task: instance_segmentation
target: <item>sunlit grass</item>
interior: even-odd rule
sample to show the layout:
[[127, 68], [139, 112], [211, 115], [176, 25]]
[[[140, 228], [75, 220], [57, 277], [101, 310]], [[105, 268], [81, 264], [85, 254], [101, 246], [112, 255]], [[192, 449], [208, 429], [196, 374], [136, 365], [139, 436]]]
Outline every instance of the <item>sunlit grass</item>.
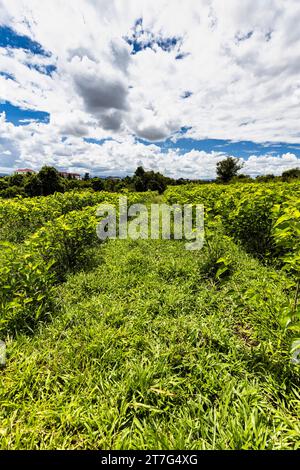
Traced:
[[[200, 252], [185, 251], [183, 242], [165, 241], [111, 241], [89, 254], [95, 257], [93, 269], [70, 276], [67, 282], [57, 289], [57, 300], [52, 322], [43, 325], [31, 336], [21, 335], [8, 342], [8, 361], [6, 369], [1, 372], [0, 445], [2, 449], [232, 449], [294, 449], [300, 445], [299, 407], [299, 379], [289, 361], [289, 340], [278, 322], [281, 307], [288, 293], [285, 279], [246, 255], [229, 241], [225, 242], [215, 236], [210, 245]], [[215, 278], [209, 262], [213, 251], [230, 256], [232, 265], [229, 275], [220, 281]]]

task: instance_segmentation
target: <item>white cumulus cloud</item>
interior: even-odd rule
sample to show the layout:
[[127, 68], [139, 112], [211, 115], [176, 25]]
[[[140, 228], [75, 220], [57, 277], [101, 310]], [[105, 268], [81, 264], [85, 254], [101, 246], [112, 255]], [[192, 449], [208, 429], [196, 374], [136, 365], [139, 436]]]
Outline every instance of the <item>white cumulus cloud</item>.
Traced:
[[[44, 111], [50, 114], [50, 124], [29, 122], [22, 126], [15, 126], [1, 117], [0, 152], [0, 167], [10, 169], [24, 164], [39, 167], [43, 162], [66, 168], [84, 169], [93, 172], [126, 174], [133, 171], [137, 163], [177, 177], [213, 177], [216, 161], [227, 156], [221, 151], [207, 152], [194, 150], [184, 153], [176, 150], [176, 144], [166, 152], [154, 143], [176, 136], [182, 128], [188, 129], [185, 136], [195, 139], [229, 139], [237, 141], [300, 143], [300, 2], [296, 0], [265, 0], [261, 3], [250, 0], [91, 0], [9, 0], [0, 0], [0, 26], [5, 25], [39, 43], [48, 54], [43, 56], [21, 49], [0, 47], [0, 99], [22, 108]], [[300, 166], [296, 155], [288, 153], [281, 156], [266, 155], [250, 156], [243, 171], [251, 174], [278, 173], [287, 168]], [[87, 143], [84, 138], [105, 139], [102, 145]], [[137, 138], [148, 140], [154, 145], [143, 145]], [[52, 65], [52, 73], [44, 73]]]

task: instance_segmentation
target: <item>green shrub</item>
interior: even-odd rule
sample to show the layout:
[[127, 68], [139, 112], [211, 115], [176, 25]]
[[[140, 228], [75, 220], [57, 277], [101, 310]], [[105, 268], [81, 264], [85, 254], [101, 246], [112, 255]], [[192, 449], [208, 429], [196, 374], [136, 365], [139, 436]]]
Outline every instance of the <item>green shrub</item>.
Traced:
[[[23, 328], [32, 329], [35, 323], [48, 315], [51, 310], [51, 302], [53, 285], [66, 279], [67, 274], [88, 264], [87, 249], [100, 243], [96, 233], [97, 218], [95, 205], [81, 209], [69, 212], [47, 222], [21, 245], [16, 246], [8, 242], [2, 242], [1, 247], [0, 264], [0, 332], [16, 332]], [[52, 196], [43, 199], [42, 205], [45, 205], [45, 200], [53, 203], [52, 210], [52, 216], [57, 215], [63, 211], [67, 211], [76, 204], [80, 207], [84, 203], [93, 203], [97, 200], [117, 205], [119, 201], [119, 194], [98, 194], [90, 193], [81, 195], [71, 193], [67, 198], [66, 194]], [[25, 205], [26, 209], [18, 213], [18, 222], [21, 230], [21, 220], [23, 220], [27, 231], [32, 230], [36, 222], [34, 215], [41, 224], [45, 213], [39, 214], [34, 204]], [[149, 193], [140, 198], [139, 194], [129, 195], [129, 202], [146, 202], [154, 195]], [[10, 210], [14, 207], [18, 208], [25, 201], [14, 201], [9, 205]], [[61, 200], [65, 203], [60, 208], [56, 203]], [[30, 212], [30, 206], [35, 213]]]
[[12, 245], [8, 243], [1, 243], [0, 288], [0, 332], [9, 332], [13, 333], [24, 328], [31, 329], [36, 322], [48, 316], [51, 310], [54, 275], [51, 269], [51, 262], [46, 263], [37, 253], [26, 250], [20, 250], [20, 247]]
[[65, 278], [66, 273], [70, 272], [79, 266], [84, 262], [84, 248], [92, 246], [99, 242], [96, 233], [96, 226], [97, 220], [96, 215], [96, 211], [94, 207], [89, 207], [79, 211], [73, 211], [66, 215], [60, 217], [54, 221], [48, 222], [25, 242], [25, 246], [32, 252], [37, 252], [46, 264], [52, 261], [52, 269], [55, 273], [57, 279], [61, 280]]
[[[23, 241], [32, 233], [33, 233], [49, 221], [53, 221], [60, 216], [75, 210], [80, 210], [88, 206], [94, 206], [103, 202], [117, 204], [119, 200], [120, 194], [114, 193], [86, 191], [72, 191], [65, 193], [58, 193], [45, 197], [39, 197], [23, 199], [21, 198], [0, 201], [0, 240], [6, 240], [15, 243], [19, 243]], [[131, 203], [138, 202], [146, 202], [150, 200], [155, 193], [149, 192], [144, 194], [134, 193], [128, 193], [128, 198]]]
[[273, 212], [277, 219], [273, 228], [273, 235], [276, 245], [279, 249], [280, 258], [284, 265], [284, 269], [288, 271], [292, 276], [291, 287], [292, 294], [284, 310], [284, 322], [285, 326], [296, 334], [291, 349], [293, 356], [296, 357], [300, 352], [300, 307], [299, 303], [300, 291], [300, 199], [295, 199], [285, 202], [282, 207], [278, 206], [274, 207]]
[[37, 321], [45, 318], [51, 310], [53, 285], [58, 282], [64, 280], [67, 273], [82, 265], [84, 261], [84, 249], [98, 241], [96, 234], [96, 217], [94, 208], [88, 208], [82, 211], [73, 212], [65, 216], [62, 216], [53, 222], [49, 222], [42, 228], [29, 238], [23, 246], [15, 246], [9, 243], [2, 243], [2, 248], [0, 272], [0, 302], [1, 308], [0, 331], [15, 332], [24, 328], [31, 329]]
[[293, 198], [300, 199], [300, 183], [289, 184], [285, 183], [267, 183], [262, 186], [260, 184], [250, 183], [252, 184], [234, 185], [188, 185], [168, 188], [165, 194], [166, 201], [172, 204], [176, 203], [185, 204], [189, 203], [196, 204], [204, 204], [205, 213], [214, 216], [219, 216], [221, 219], [228, 235], [234, 236], [235, 240], [240, 241], [245, 248], [254, 255], [260, 258], [271, 258], [276, 256], [277, 251], [273, 233], [273, 226], [276, 221], [276, 215], [273, 210], [276, 205], [280, 207]]

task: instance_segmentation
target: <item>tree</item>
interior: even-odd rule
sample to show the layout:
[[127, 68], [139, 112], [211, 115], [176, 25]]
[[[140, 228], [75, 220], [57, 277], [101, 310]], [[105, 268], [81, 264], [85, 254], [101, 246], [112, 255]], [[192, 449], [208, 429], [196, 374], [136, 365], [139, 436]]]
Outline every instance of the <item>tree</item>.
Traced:
[[147, 190], [146, 185], [142, 177], [138, 176], [135, 176], [134, 179], [134, 183], [135, 191], [139, 192], [143, 192]]
[[18, 196], [22, 196], [22, 197], [26, 196], [26, 195], [22, 187], [16, 186], [9, 186], [9, 187], [1, 191], [1, 197], [4, 198], [12, 198]]
[[82, 189], [83, 188], [84, 188], [86, 184], [89, 188], [90, 187], [89, 182], [83, 181], [72, 178], [70, 179], [68, 178], [63, 180], [65, 185], [66, 190]]
[[217, 177], [218, 175], [218, 180], [225, 183], [229, 182], [233, 177], [237, 175], [238, 171], [243, 167], [243, 163], [241, 163], [240, 159], [231, 157], [229, 157], [217, 163], [216, 167]]
[[84, 176], [83, 180], [86, 181], [88, 181], [90, 179], [90, 175], [87, 171], [84, 175]]
[[239, 174], [235, 176], [231, 179], [231, 182], [238, 183], [250, 183], [254, 181], [249, 175], [241, 174]]
[[103, 180], [97, 177], [96, 177], [91, 180], [91, 184], [94, 191], [103, 191], [104, 189], [104, 185]]
[[300, 168], [295, 168], [287, 170], [282, 173], [282, 181], [288, 181], [292, 179], [299, 178], [300, 178]]
[[9, 185], [9, 181], [8, 178], [3, 177], [1, 178], [0, 179], [0, 191], [7, 189]]
[[25, 184], [24, 189], [26, 194], [31, 197], [38, 196], [42, 195], [42, 185], [41, 181], [36, 174], [30, 176]]
[[256, 177], [256, 181], [258, 182], [267, 183], [267, 182], [276, 181], [278, 179], [275, 175], [271, 174], [266, 174], [268, 175], [260, 175]]
[[169, 184], [173, 181], [171, 179], [166, 177], [158, 172], [150, 171], [145, 171], [142, 167], [138, 167], [136, 170], [134, 175], [132, 179], [134, 185], [134, 189], [139, 192], [144, 192], [149, 190], [153, 191], [157, 191], [161, 194], [163, 193], [167, 186]]
[[141, 166], [137, 167], [137, 168], [135, 172], [135, 176], [142, 178], [144, 177], [145, 173], [145, 171], [143, 167]]
[[59, 175], [58, 171], [53, 167], [47, 166], [42, 167], [37, 176], [41, 183], [42, 189], [42, 195], [46, 196], [52, 194], [56, 192], [63, 192], [65, 188], [62, 179]]
[[26, 177], [25, 175], [21, 174], [17, 174], [15, 173], [9, 177], [9, 186], [20, 186], [18, 187], [24, 186], [24, 181]]

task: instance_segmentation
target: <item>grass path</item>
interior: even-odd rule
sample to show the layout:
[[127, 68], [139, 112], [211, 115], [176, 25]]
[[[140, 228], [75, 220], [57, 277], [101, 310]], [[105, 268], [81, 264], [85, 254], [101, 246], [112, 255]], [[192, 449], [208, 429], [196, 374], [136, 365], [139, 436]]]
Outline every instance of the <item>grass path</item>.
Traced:
[[[92, 270], [73, 275], [57, 291], [57, 308], [52, 322], [42, 325], [31, 337], [23, 335], [8, 343], [8, 365], [1, 373], [0, 410], [0, 448], [5, 449], [168, 449], [173, 448], [196, 449], [290, 449], [300, 447], [299, 406], [299, 381], [289, 363], [285, 341], [276, 319], [284, 296], [284, 283], [271, 271], [262, 267], [231, 244], [227, 249], [234, 260], [234, 269], [229, 279], [220, 285], [211, 280], [211, 251], [191, 252], [185, 250], [182, 242], [166, 241], [110, 241], [95, 253], [99, 265]], [[217, 239], [209, 250], [220, 250]]]

